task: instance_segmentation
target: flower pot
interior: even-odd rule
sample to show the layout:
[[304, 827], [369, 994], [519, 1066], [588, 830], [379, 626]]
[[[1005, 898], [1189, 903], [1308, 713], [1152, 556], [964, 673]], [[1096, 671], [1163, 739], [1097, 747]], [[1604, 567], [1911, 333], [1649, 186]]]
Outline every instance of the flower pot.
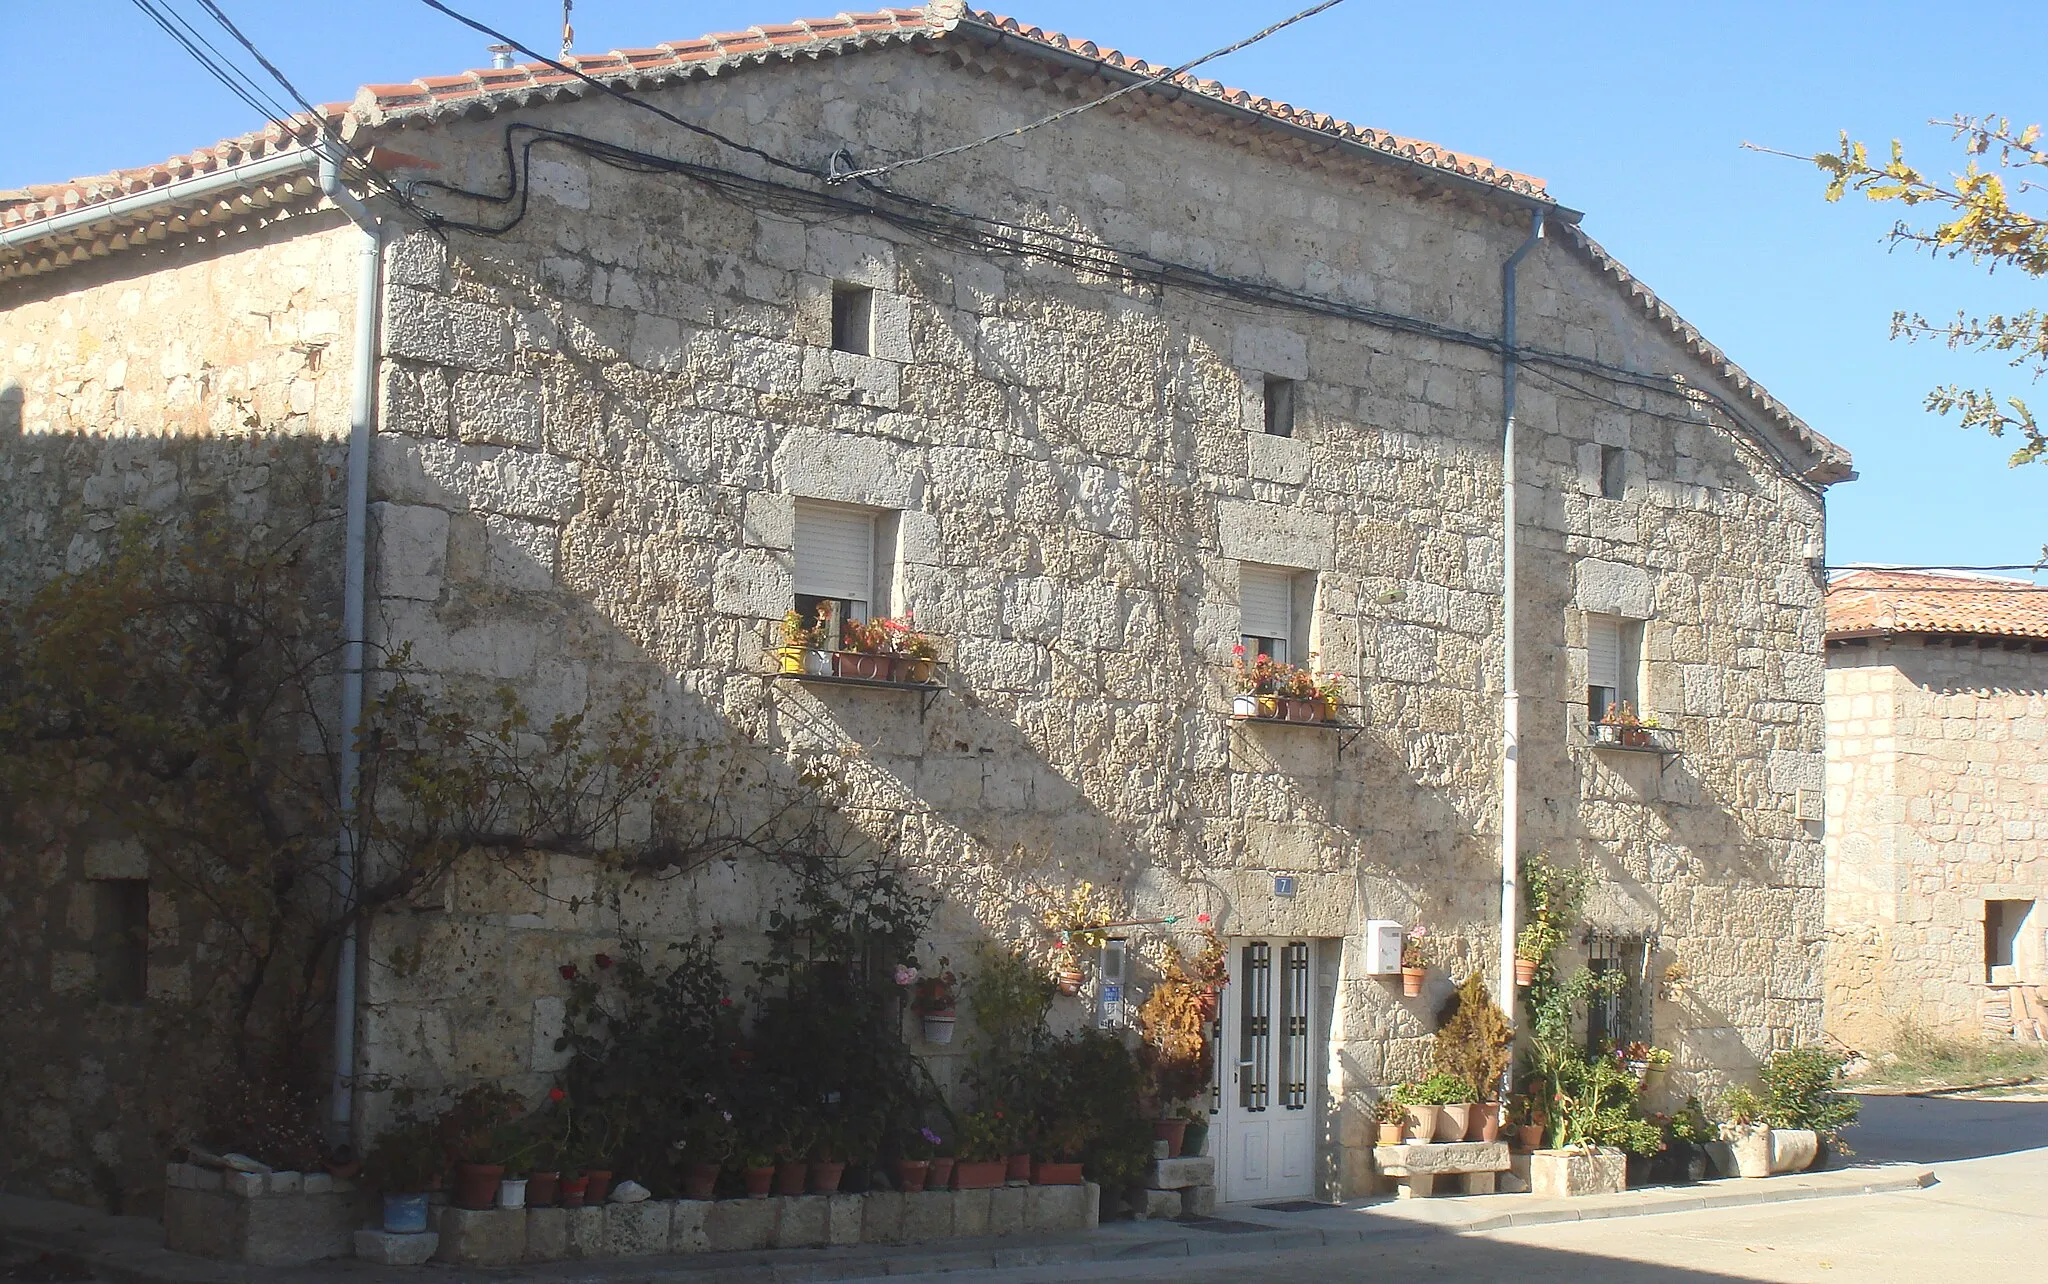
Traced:
[[715, 1198], [715, 1190], [721, 1166], [711, 1163], [690, 1163], [683, 1167], [683, 1193], [686, 1198], [697, 1200], [709, 1200]]
[[1438, 1142], [1455, 1142], [1464, 1140], [1470, 1124], [1470, 1115], [1474, 1107], [1471, 1102], [1442, 1105], [1433, 1139]]
[[960, 1190], [992, 1189], [1004, 1185], [1007, 1174], [1007, 1163], [1003, 1160], [987, 1161], [959, 1161], [953, 1171], [953, 1189]]
[[946, 1045], [952, 1042], [956, 1024], [956, 1017], [950, 1013], [943, 1014], [927, 1014], [922, 1017], [922, 1037], [928, 1043], [939, 1045]]
[[1408, 1133], [1412, 1141], [1425, 1143], [1433, 1140], [1443, 1107], [1436, 1105], [1406, 1105]]
[[425, 1194], [384, 1195], [382, 1202], [382, 1228], [386, 1233], [401, 1234], [421, 1233], [427, 1230], [428, 1198]]
[[777, 1172], [774, 1166], [743, 1168], [742, 1177], [747, 1197], [755, 1199], [766, 1198], [772, 1189]]
[[832, 1194], [838, 1192], [846, 1166], [843, 1161], [813, 1161], [808, 1165], [809, 1188], [812, 1194]]
[[1648, 747], [1650, 743], [1650, 736], [1648, 731], [1641, 727], [1622, 727], [1621, 732], [1621, 742], [1625, 747], [1640, 748]]
[[775, 1167], [774, 1193], [781, 1196], [802, 1196], [805, 1192], [809, 1175], [809, 1165], [803, 1161], [779, 1162]]
[[802, 674], [807, 672], [807, 648], [785, 645], [776, 650], [781, 672], [787, 674]]
[[1057, 988], [1061, 994], [1072, 997], [1079, 994], [1086, 980], [1085, 973], [1077, 966], [1070, 962], [1063, 965], [1054, 972], [1054, 978]]
[[497, 1207], [501, 1209], [524, 1209], [526, 1204], [528, 1180], [524, 1178], [505, 1178], [500, 1180], [497, 1198]]
[[1594, 742], [1598, 744], [1616, 744], [1620, 742], [1620, 728], [1616, 725], [1604, 723], [1595, 723], [1590, 728]]
[[567, 1176], [560, 1178], [557, 1192], [560, 1205], [565, 1208], [579, 1208], [585, 1205], [588, 1183], [588, 1178], [579, 1175], [572, 1177]]
[[614, 1174], [610, 1170], [600, 1169], [586, 1169], [583, 1174], [587, 1180], [586, 1195], [586, 1203], [590, 1205], [599, 1205], [604, 1203], [611, 1189]]
[[895, 1163], [895, 1174], [897, 1189], [904, 1193], [917, 1193], [923, 1191], [930, 1175], [931, 1165], [929, 1161], [922, 1160], [900, 1159]]
[[1044, 1186], [1065, 1185], [1081, 1185], [1083, 1181], [1083, 1165], [1079, 1162], [1042, 1162], [1035, 1163], [1032, 1170], [1032, 1184]]
[[1404, 1125], [1399, 1122], [1377, 1124], [1377, 1144], [1384, 1146], [1400, 1145], [1403, 1141], [1404, 1131]]
[[1428, 974], [1426, 968], [1418, 968], [1402, 967], [1401, 972], [1404, 997], [1417, 997], [1421, 995]]
[[914, 684], [928, 684], [933, 681], [935, 670], [935, 661], [928, 659], [914, 657], [898, 658], [895, 663], [896, 680]]
[[1515, 984], [1519, 987], [1527, 987], [1533, 983], [1541, 961], [1517, 957], [1514, 966]]
[[1010, 1155], [1006, 1162], [1005, 1180], [1009, 1182], [1030, 1183], [1032, 1168], [1032, 1158], [1029, 1152]]
[[1465, 1140], [1491, 1142], [1498, 1138], [1501, 1125], [1498, 1103], [1483, 1103], [1473, 1106]]
[[941, 1156], [930, 1161], [927, 1183], [929, 1190], [946, 1190], [952, 1187], [956, 1161], [953, 1157]]
[[1300, 723], [1311, 723], [1327, 721], [1327, 702], [1319, 698], [1279, 697], [1276, 702], [1278, 715], [1286, 721]]
[[1214, 1022], [1218, 1016], [1220, 1005], [1220, 991], [1215, 987], [1206, 987], [1198, 999], [1198, 1007], [1200, 1018], [1203, 1022]]
[[453, 1200], [456, 1207], [469, 1210], [487, 1210], [493, 1208], [504, 1169], [499, 1165], [463, 1163], [457, 1165], [456, 1182]]
[[1239, 694], [1232, 697], [1232, 715], [1239, 717], [1255, 717], [1260, 716], [1259, 698], [1252, 694]]
[[557, 1170], [535, 1170], [529, 1174], [526, 1195], [527, 1207], [546, 1207], [554, 1205], [558, 1198], [560, 1175]]
[[1649, 1062], [1645, 1060], [1632, 1060], [1624, 1061], [1625, 1067], [1629, 1074], [1639, 1081], [1644, 1080], [1649, 1069]]
[[1199, 1119], [1190, 1121], [1184, 1134], [1182, 1149], [1182, 1157], [1198, 1157], [1205, 1154], [1211, 1124], [1206, 1120]]
[[326, 1172], [333, 1177], [345, 1180], [352, 1180], [360, 1174], [363, 1162], [359, 1157], [343, 1160], [328, 1160], [324, 1165]]
[[1168, 1150], [1167, 1158], [1179, 1158], [1184, 1144], [1187, 1125], [1186, 1119], [1162, 1119], [1152, 1121], [1154, 1139], [1166, 1142]]
[[1516, 1126], [1515, 1132], [1518, 1149], [1532, 1152], [1542, 1147], [1544, 1138], [1544, 1124], [1525, 1124]]
[[857, 652], [842, 651], [834, 653], [835, 669], [837, 676], [870, 680], [884, 680], [889, 676], [890, 657]]
[[1258, 695], [1254, 697], [1256, 704], [1257, 716], [1265, 718], [1278, 718], [1277, 698], [1270, 695]]

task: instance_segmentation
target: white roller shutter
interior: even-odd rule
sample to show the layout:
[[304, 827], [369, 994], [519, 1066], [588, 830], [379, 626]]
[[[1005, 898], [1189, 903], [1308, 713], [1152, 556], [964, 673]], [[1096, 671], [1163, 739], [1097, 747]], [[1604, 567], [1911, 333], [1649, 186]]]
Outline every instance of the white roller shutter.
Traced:
[[849, 600], [864, 604], [871, 603], [874, 566], [874, 520], [872, 514], [829, 506], [798, 503], [795, 509], [795, 592], [803, 595]]
[[1241, 635], [1291, 640], [1293, 619], [1292, 600], [1293, 573], [1282, 569], [1240, 563], [1240, 583]]
[[1613, 616], [1589, 615], [1587, 619], [1588, 653], [1588, 685], [1619, 691], [1621, 687], [1621, 621]]

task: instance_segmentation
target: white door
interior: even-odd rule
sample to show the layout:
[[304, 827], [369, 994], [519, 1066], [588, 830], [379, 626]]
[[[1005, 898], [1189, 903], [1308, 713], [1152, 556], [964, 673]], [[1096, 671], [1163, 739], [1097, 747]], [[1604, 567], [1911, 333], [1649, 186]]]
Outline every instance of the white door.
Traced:
[[1216, 1119], [1219, 1196], [1224, 1202], [1308, 1198], [1314, 1194], [1312, 1075], [1311, 941], [1281, 938], [1232, 940], [1231, 978], [1220, 1003], [1217, 1046], [1219, 1105]]

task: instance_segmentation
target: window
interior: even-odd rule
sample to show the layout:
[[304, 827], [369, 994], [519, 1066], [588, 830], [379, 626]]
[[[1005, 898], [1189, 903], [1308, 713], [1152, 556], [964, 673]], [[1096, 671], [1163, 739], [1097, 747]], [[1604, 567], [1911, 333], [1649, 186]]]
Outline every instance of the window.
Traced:
[[2018, 984], [2021, 946], [2026, 923], [2034, 907], [2034, 902], [2019, 900], [1986, 900], [1984, 907], [1984, 937], [1986, 981], [1992, 984]]
[[1248, 663], [1262, 654], [1279, 663], [1297, 663], [1292, 644], [1295, 634], [1296, 573], [1285, 569], [1240, 563], [1240, 639]]
[[1296, 381], [1267, 374], [1263, 377], [1264, 431], [1270, 436], [1291, 437], [1294, 429]]
[[1604, 499], [1621, 499], [1626, 495], [1626, 452], [1622, 447], [1603, 444], [1600, 448], [1600, 493]]
[[1620, 936], [1595, 934], [1588, 939], [1588, 970], [1597, 975], [1618, 971], [1624, 978], [1619, 989], [1612, 994], [1592, 996], [1588, 1005], [1586, 1050], [1595, 1056], [1609, 1048], [1621, 1048], [1632, 1042], [1653, 1043], [1651, 1009], [1646, 982], [1654, 939], [1648, 936]]
[[844, 283], [834, 283], [832, 290], [832, 347], [837, 350], [863, 355], [871, 355], [873, 348], [873, 289]]
[[100, 995], [107, 1002], [133, 1003], [142, 1001], [146, 995], [148, 938], [148, 883], [146, 879], [103, 879], [92, 882], [95, 904], [93, 949]]
[[795, 608], [806, 621], [823, 623], [826, 648], [841, 649], [845, 625], [870, 618], [875, 597], [875, 517], [871, 513], [837, 506], [799, 502], [795, 507]]
[[1601, 722], [1616, 705], [1626, 703], [1634, 712], [1641, 713], [1639, 682], [1643, 629], [1643, 622], [1610, 615], [1588, 614], [1587, 619], [1588, 680], [1587, 699], [1589, 722]]

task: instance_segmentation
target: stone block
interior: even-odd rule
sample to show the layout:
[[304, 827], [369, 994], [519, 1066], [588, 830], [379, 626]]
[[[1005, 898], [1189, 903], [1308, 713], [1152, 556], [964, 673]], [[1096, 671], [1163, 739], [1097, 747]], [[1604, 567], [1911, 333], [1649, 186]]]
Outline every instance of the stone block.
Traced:
[[203, 1192], [221, 1192], [224, 1188], [224, 1175], [221, 1170], [195, 1166], [191, 1166], [191, 1189]]
[[856, 1194], [835, 1194], [826, 1197], [827, 1219], [826, 1243], [832, 1246], [847, 1246], [861, 1243], [865, 1196]]
[[1144, 1188], [1136, 1192], [1136, 1197], [1132, 1200], [1135, 1215], [1145, 1220], [1163, 1220], [1176, 1218], [1181, 1215], [1183, 1203], [1180, 1190], [1156, 1190]]
[[1498, 1173], [1490, 1172], [1472, 1172], [1463, 1175], [1463, 1193], [1469, 1195], [1496, 1194]]
[[954, 1203], [954, 1232], [957, 1237], [978, 1237], [990, 1234], [989, 1223], [991, 1202], [989, 1190], [952, 1191]]
[[609, 1256], [609, 1246], [607, 1238], [608, 1222], [605, 1207], [599, 1206], [565, 1210], [564, 1239], [565, 1256], [570, 1259], [587, 1260]]
[[1058, 1231], [1082, 1229], [1085, 1221], [1084, 1208], [1087, 1193], [1084, 1185], [1036, 1185], [1026, 1189], [1026, 1228], [1035, 1231]]
[[1180, 1157], [1180, 1158], [1156, 1160], [1147, 1171], [1145, 1185], [1152, 1189], [1169, 1190], [1201, 1185], [1213, 1185], [1215, 1180], [1215, 1160], [1211, 1157]]
[[1438, 1175], [1505, 1171], [1510, 1165], [1510, 1151], [1505, 1141], [1485, 1142], [1415, 1143], [1389, 1146], [1375, 1146], [1374, 1153], [1375, 1161], [1382, 1175], [1393, 1177], [1427, 1174]]
[[1213, 1185], [1199, 1185], [1181, 1189], [1182, 1202], [1181, 1217], [1208, 1217], [1213, 1215], [1217, 1204], [1217, 1188]]
[[508, 1265], [521, 1261], [526, 1256], [527, 1212], [523, 1209], [472, 1210], [448, 1207], [441, 1210], [438, 1224], [439, 1242], [433, 1260], [461, 1265], [482, 1266]]
[[671, 1201], [649, 1199], [634, 1203], [612, 1203], [605, 1207], [606, 1257], [631, 1257], [657, 1255], [668, 1251], [673, 1205]]
[[230, 1171], [223, 1174], [223, 1188], [228, 1194], [238, 1198], [247, 1199], [263, 1196], [267, 1178], [264, 1174]]
[[1555, 1150], [1537, 1151], [1531, 1157], [1531, 1185], [1534, 1195], [1545, 1198], [1565, 1198], [1608, 1193], [1620, 1193], [1626, 1186], [1626, 1155], [1618, 1149], [1601, 1148], [1591, 1152]]
[[905, 1196], [899, 1192], [871, 1191], [863, 1197], [861, 1242], [866, 1243], [898, 1243], [902, 1241]]
[[780, 1199], [722, 1200], [711, 1203], [706, 1212], [705, 1223], [708, 1249], [713, 1252], [735, 1252], [767, 1249], [775, 1243]]
[[1400, 1179], [1396, 1193], [1398, 1199], [1428, 1198], [1434, 1196], [1439, 1176], [1434, 1174], [1414, 1174]]
[[267, 1175], [264, 1180], [264, 1196], [269, 1197], [297, 1195], [302, 1194], [303, 1182], [303, 1174], [296, 1172], [274, 1172]]
[[[166, 1246], [176, 1251], [217, 1259], [269, 1266], [298, 1265], [350, 1255], [358, 1217], [353, 1195], [290, 1196], [274, 1199], [237, 1196], [220, 1189], [202, 1190], [174, 1187], [166, 1191], [164, 1217]], [[264, 1174], [238, 1174], [262, 1182]], [[198, 1170], [219, 1177], [218, 1170]]]
[[581, 1211], [550, 1207], [527, 1209], [525, 1261], [549, 1261], [562, 1260], [568, 1257], [568, 1217], [571, 1211]]
[[167, 1163], [165, 1177], [165, 1189], [194, 1189], [193, 1166], [180, 1163]]
[[779, 1249], [824, 1247], [828, 1239], [828, 1216], [827, 1197], [819, 1195], [780, 1198], [775, 1201], [780, 1207], [773, 1245]]
[[954, 1193], [940, 1190], [903, 1194], [902, 1243], [924, 1243], [952, 1237], [954, 1233]]
[[358, 1229], [353, 1236], [354, 1257], [360, 1260], [382, 1265], [422, 1265], [433, 1257], [438, 1245], [439, 1235], [432, 1231], [404, 1234], [397, 1234], [375, 1229]]
[[376, 536], [375, 561], [378, 576], [377, 591], [384, 596], [433, 601], [441, 594], [449, 544], [449, 514], [441, 508], [381, 502], [370, 507]]
[[1098, 1183], [1088, 1181], [1083, 1183], [1084, 1199], [1083, 1219], [1084, 1229], [1094, 1229], [1099, 1225], [1102, 1208], [1102, 1189]]
[[671, 1210], [668, 1252], [672, 1254], [692, 1254], [706, 1251], [709, 1247], [707, 1219], [711, 1205], [710, 1201], [696, 1200], [681, 1200], [675, 1202]]
[[355, 1186], [352, 1181], [343, 1186], [338, 1186], [334, 1177], [326, 1173], [305, 1173], [302, 1178], [301, 1191], [308, 1196], [351, 1192]]
[[1020, 1233], [1024, 1228], [1024, 1188], [1004, 1186], [990, 1190], [990, 1209], [987, 1233], [993, 1235], [1004, 1235]]

